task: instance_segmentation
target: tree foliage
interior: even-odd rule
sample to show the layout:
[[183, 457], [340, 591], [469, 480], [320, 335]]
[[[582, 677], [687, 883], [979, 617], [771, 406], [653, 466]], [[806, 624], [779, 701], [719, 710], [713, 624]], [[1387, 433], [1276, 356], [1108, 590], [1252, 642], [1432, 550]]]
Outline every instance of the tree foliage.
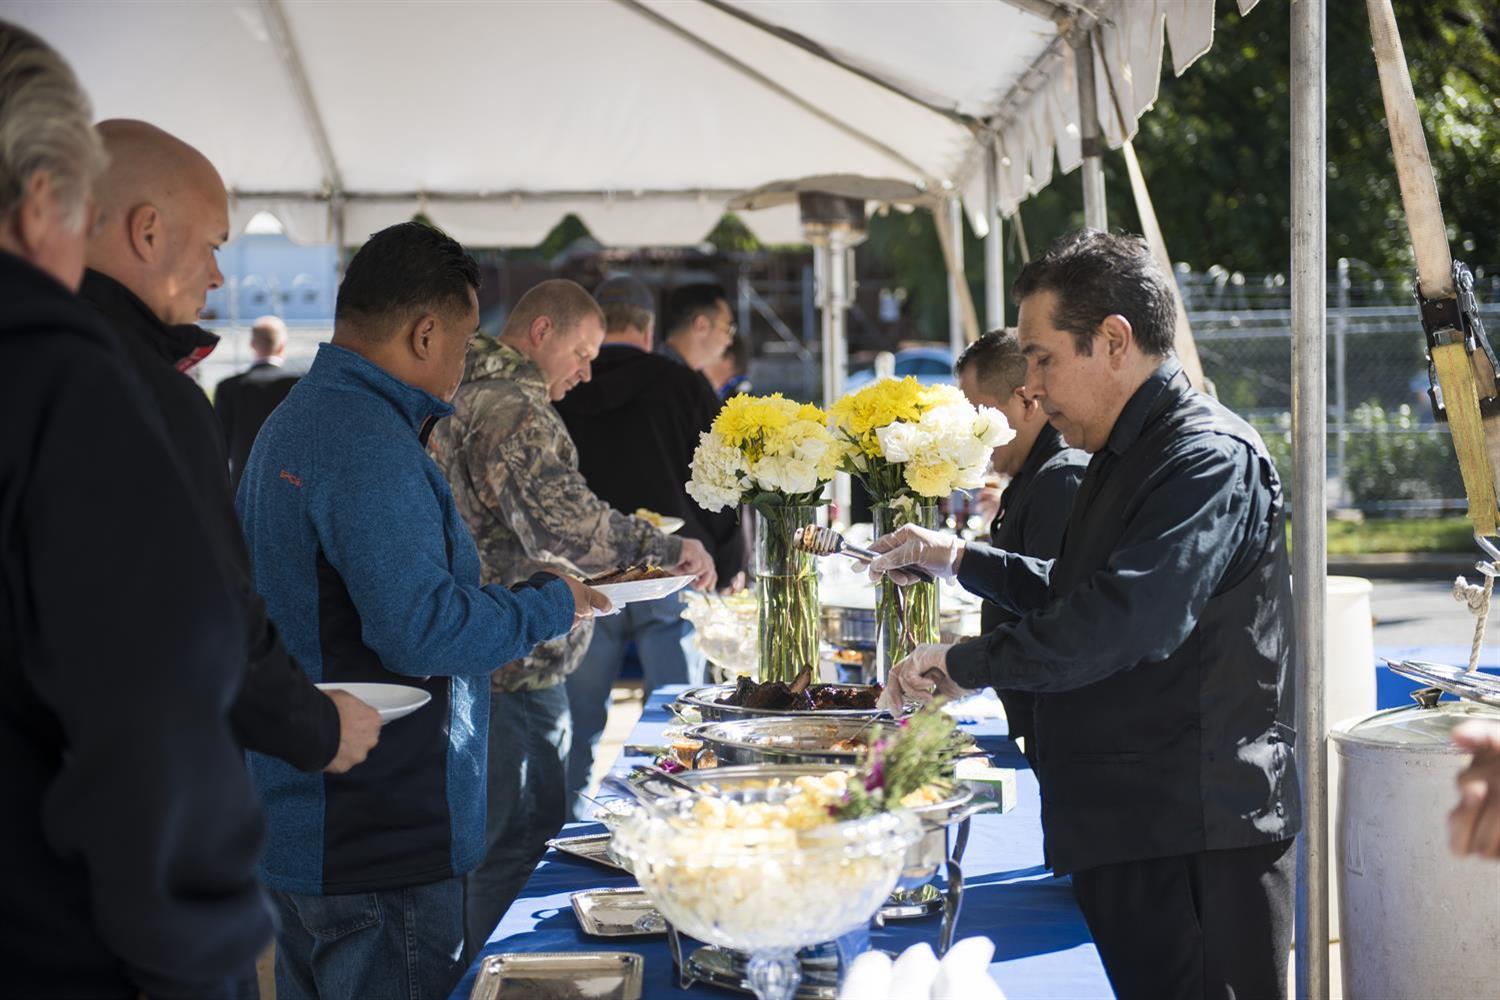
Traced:
[[[1290, 213], [1289, 0], [1264, 0], [1243, 19], [1234, 4], [1220, 3], [1214, 47], [1179, 79], [1165, 59], [1157, 103], [1142, 119], [1135, 145], [1172, 258], [1201, 271], [1215, 265], [1250, 273], [1283, 272], [1289, 267]], [[1500, 5], [1491, 0], [1394, 0], [1397, 16], [1455, 253], [1473, 264], [1500, 267]], [[1330, 257], [1350, 256], [1383, 271], [1410, 269], [1412, 261], [1363, 2], [1342, 0], [1328, 5], [1328, 236]], [[931, 218], [925, 212], [873, 219], [865, 252], [878, 272], [894, 274], [907, 293], [914, 320], [932, 337], [946, 327], [946, 277]], [[1058, 177], [1019, 209], [1031, 252], [1039, 252], [1054, 236], [1082, 224], [1081, 181], [1076, 173]], [[1113, 151], [1104, 157], [1110, 226], [1140, 231], [1121, 154]], [[979, 240], [967, 234], [966, 271], [977, 302], [982, 302], [983, 251]], [[1006, 274], [1014, 275], [1021, 262], [1013, 224], [1007, 226]]]

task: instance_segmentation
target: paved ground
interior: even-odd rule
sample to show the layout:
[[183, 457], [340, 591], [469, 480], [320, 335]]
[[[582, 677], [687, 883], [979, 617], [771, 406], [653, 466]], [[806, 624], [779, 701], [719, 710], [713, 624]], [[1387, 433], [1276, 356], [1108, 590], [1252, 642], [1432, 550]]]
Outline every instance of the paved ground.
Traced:
[[[1475, 618], [1465, 607], [1453, 599], [1451, 579], [1443, 581], [1375, 580], [1371, 599], [1372, 613], [1375, 619], [1375, 646], [1414, 647], [1461, 645], [1466, 648], [1471, 641]], [[1495, 639], [1500, 641], [1500, 625], [1495, 624], [1496, 613], [1492, 612], [1489, 624], [1495, 629]], [[1495, 656], [1495, 642], [1486, 641], [1489, 657]], [[1477, 573], [1470, 573], [1467, 577], [1472, 584], [1477, 582]], [[1496, 600], [1496, 612], [1500, 612], [1500, 600]]]

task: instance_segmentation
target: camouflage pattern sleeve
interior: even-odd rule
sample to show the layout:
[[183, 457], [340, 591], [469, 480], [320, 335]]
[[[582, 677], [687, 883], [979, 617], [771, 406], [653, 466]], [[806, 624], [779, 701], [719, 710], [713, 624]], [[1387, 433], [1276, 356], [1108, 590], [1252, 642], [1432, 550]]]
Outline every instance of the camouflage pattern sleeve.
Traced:
[[[644, 560], [671, 566], [680, 559], [681, 539], [664, 534], [649, 523], [616, 510], [592, 493], [578, 470], [572, 444], [563, 425], [549, 405], [542, 410], [531, 408], [516, 414], [505, 433], [494, 442], [494, 460], [482, 471], [498, 513], [531, 561], [572, 567], [589, 577]], [[481, 424], [492, 426], [498, 421], [484, 420]]]

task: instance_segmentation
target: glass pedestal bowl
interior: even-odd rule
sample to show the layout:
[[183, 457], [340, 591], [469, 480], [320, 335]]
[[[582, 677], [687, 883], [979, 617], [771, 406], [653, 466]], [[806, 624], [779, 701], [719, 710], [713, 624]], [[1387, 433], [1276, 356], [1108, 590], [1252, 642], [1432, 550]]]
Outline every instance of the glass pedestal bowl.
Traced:
[[795, 952], [804, 947], [833, 940], [868, 924], [897, 883], [908, 848], [921, 836], [921, 823], [908, 812], [883, 813], [857, 820], [830, 823], [804, 813], [792, 823], [801, 827], [757, 825], [796, 789], [783, 787], [736, 790], [717, 797], [695, 796], [643, 809], [621, 822], [613, 833], [612, 849], [626, 861], [658, 911], [680, 931], [706, 943], [750, 954], [749, 981], [759, 1000], [787, 1000], [794, 995], [801, 974]]

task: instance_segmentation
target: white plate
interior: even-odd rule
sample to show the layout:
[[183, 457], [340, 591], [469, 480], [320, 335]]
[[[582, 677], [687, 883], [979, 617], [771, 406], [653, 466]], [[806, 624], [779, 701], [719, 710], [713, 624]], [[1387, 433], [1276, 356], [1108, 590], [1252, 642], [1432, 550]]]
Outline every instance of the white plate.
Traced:
[[323, 691], [344, 691], [369, 705], [377, 710], [383, 724], [410, 714], [428, 703], [431, 699], [430, 693], [423, 689], [402, 685], [382, 683], [323, 683], [316, 686]]
[[658, 599], [679, 591], [690, 583], [694, 578], [691, 574], [653, 579], [611, 584], [594, 585], [594, 589], [608, 596], [613, 604], [617, 607], [632, 603]]
[[674, 516], [662, 515], [644, 508], [638, 508], [634, 515], [650, 522], [660, 531], [667, 534], [675, 533], [685, 525], [685, 519]]

